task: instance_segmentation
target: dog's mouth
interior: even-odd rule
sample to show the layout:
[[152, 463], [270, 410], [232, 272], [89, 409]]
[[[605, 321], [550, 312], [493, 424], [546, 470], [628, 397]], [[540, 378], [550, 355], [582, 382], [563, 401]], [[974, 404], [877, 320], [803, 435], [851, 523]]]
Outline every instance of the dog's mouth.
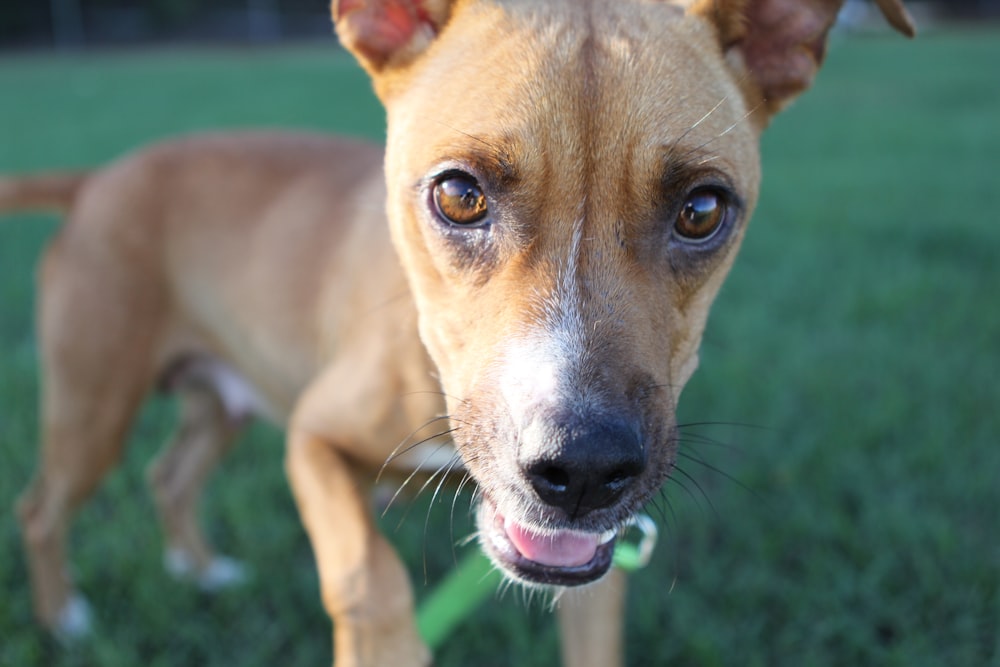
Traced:
[[478, 521], [481, 546], [488, 556], [509, 575], [525, 583], [559, 586], [577, 586], [595, 581], [607, 572], [611, 564], [617, 532], [613, 530], [600, 533], [562, 529], [539, 531], [501, 514], [490, 500], [484, 499], [479, 506]]

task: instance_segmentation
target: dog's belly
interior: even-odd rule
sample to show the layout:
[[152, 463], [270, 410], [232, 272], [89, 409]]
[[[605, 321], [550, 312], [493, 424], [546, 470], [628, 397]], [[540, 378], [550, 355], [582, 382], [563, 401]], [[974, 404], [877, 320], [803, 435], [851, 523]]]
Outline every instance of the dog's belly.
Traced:
[[[168, 368], [161, 381], [161, 388], [169, 392], [200, 391], [209, 391], [216, 397], [225, 412], [226, 418], [230, 423], [240, 425], [256, 418], [263, 419], [279, 426], [286, 426], [288, 419], [288, 412], [269, 400], [259, 388], [242, 372], [235, 366], [212, 354], [201, 352], [181, 357]], [[406, 441], [390, 445], [401, 445], [396, 452], [387, 456], [385, 471], [396, 471], [404, 474], [418, 472], [433, 474], [442, 471], [459, 474], [465, 469], [457, 458], [454, 445], [449, 439], [431, 438], [410, 446]]]

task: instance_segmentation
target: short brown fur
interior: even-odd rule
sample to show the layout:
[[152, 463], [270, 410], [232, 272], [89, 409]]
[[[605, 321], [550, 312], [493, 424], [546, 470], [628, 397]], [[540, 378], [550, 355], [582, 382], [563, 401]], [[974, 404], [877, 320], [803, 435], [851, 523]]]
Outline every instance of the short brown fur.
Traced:
[[[63, 204], [69, 219], [46, 252], [40, 275], [39, 325], [44, 386], [41, 469], [19, 506], [38, 617], [58, 633], [85, 631], [64, 551], [69, 519], [120, 454], [124, 434], [143, 397], [157, 385], [182, 396], [182, 428], [150, 472], [174, 569], [208, 586], [235, 580], [201, 535], [193, 513], [201, 484], [248, 416], [266, 416], [288, 429], [286, 469], [318, 563], [323, 603], [333, 622], [338, 667], [419, 666], [431, 660], [413, 622], [413, 598], [404, 568], [371, 519], [366, 492], [381, 465], [406, 472], [427, 463], [449, 470], [458, 460], [434, 458], [441, 439], [408, 453], [410, 442], [450, 430], [461, 461], [479, 487], [481, 541], [500, 568], [516, 579], [546, 585], [596, 582], [588, 592], [567, 592], [560, 607], [565, 663], [574, 667], [621, 665], [622, 575], [607, 571], [608, 533], [623, 526], [661, 486], [677, 454], [675, 404], [694, 367], [709, 307], [736, 255], [758, 194], [760, 130], [815, 76], [839, 2], [819, 0], [699, 0], [694, 3], [340, 0], [332, 4], [339, 36], [368, 71], [389, 115], [387, 153], [357, 142], [314, 136], [270, 134], [206, 135], [153, 146], [90, 175], [0, 180], [0, 208]], [[443, 180], [474, 182], [489, 203], [489, 218], [479, 226], [451, 225], [434, 206]], [[705, 242], [679, 236], [676, 220], [705, 192], [727, 213]], [[531, 531], [564, 545], [593, 545], [593, 561], [563, 563]], [[909, 20], [895, 0], [879, 2], [902, 30]], [[611, 476], [592, 477], [592, 465]]]

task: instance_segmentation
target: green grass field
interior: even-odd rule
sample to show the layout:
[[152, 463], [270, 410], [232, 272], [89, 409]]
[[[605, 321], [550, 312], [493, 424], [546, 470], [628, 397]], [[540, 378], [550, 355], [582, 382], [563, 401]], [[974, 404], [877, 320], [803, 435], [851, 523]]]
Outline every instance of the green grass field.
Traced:
[[[656, 514], [664, 532], [653, 564], [632, 578], [627, 639], [628, 665], [1000, 667], [1000, 107], [1000, 32], [931, 33], [912, 43], [886, 36], [838, 40], [816, 87], [774, 124], [765, 139], [763, 196], [740, 258], [713, 311], [700, 369], [682, 399], [682, 421], [740, 424], [689, 428], [677, 481], [667, 485], [670, 510]], [[281, 472], [281, 434], [264, 426], [254, 429], [224, 464], [205, 499], [204, 518], [217, 544], [250, 564], [255, 578], [243, 588], [211, 598], [174, 583], [162, 572], [159, 536], [141, 472], [171, 428], [169, 404], [155, 401], [141, 416], [123, 464], [83, 511], [72, 534], [76, 575], [98, 613], [99, 631], [89, 643], [64, 651], [34, 627], [13, 502], [35, 467], [37, 364], [32, 328], [33, 266], [55, 219], [20, 215], [0, 223], [0, 665], [318, 665], [330, 660], [329, 626], [320, 606], [312, 558]], [[190, 130], [253, 126], [309, 127], [380, 138], [382, 114], [354, 62], [331, 48], [3, 57], [0, 61], [0, 171], [98, 164], [149, 140]], [[438, 655], [439, 666], [556, 665], [558, 649], [554, 625], [543, 608], [510, 594], [476, 612]], [[429, 507], [425, 499], [387, 517], [385, 527], [411, 564], [419, 598], [454, 559], [447, 504]], [[469, 530], [463, 514], [454, 534]]]

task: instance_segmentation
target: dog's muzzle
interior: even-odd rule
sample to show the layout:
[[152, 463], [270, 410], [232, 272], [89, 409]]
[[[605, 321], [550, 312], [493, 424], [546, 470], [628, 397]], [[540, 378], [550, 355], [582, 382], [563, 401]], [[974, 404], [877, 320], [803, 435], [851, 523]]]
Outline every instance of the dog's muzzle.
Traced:
[[530, 497], [528, 517], [506, 514], [485, 494], [479, 510], [478, 522], [483, 549], [498, 565], [514, 577], [527, 583], [570, 586], [592, 582], [605, 574], [611, 564], [618, 527], [624, 523], [619, 501], [645, 470], [646, 456], [638, 431], [623, 419], [550, 414], [537, 417], [521, 431], [516, 463], [524, 494]]

